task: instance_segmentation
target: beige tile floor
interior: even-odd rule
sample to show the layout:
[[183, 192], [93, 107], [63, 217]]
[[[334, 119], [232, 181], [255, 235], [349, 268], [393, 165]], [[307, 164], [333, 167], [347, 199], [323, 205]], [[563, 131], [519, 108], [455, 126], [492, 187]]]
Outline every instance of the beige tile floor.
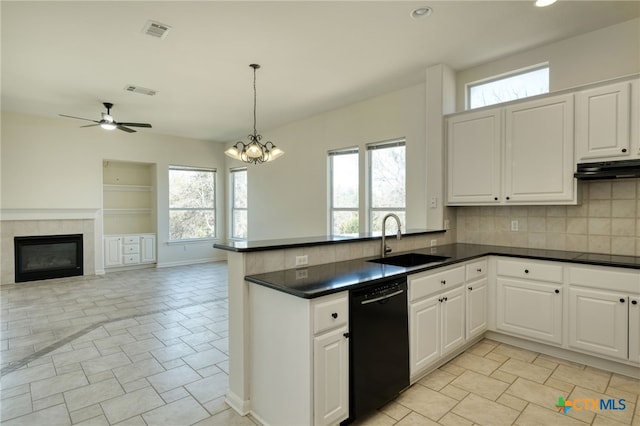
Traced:
[[[1, 345], [0, 418], [1, 425], [170, 425], [256, 425], [251, 417], [240, 417], [224, 403], [228, 369], [227, 338], [227, 271], [225, 262], [200, 265], [110, 273], [101, 277], [81, 277], [44, 281], [1, 287], [0, 338]], [[485, 339], [420, 381], [375, 415], [357, 423], [369, 425], [585, 425], [640, 425], [638, 406], [639, 381], [490, 341]], [[571, 411], [566, 415], [557, 413], [553, 407], [560, 395], [566, 398], [624, 398], [628, 405], [624, 411]]]

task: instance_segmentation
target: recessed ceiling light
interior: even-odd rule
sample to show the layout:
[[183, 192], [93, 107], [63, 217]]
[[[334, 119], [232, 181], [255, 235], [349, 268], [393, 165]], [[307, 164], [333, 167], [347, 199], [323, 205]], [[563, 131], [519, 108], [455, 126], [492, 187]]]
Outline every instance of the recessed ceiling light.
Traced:
[[536, 0], [535, 5], [535, 6], [540, 7], [545, 7], [553, 4], [558, 0]]
[[424, 18], [431, 15], [433, 13], [433, 9], [429, 7], [421, 7], [413, 10], [410, 14], [410, 16], [414, 19], [419, 19]]

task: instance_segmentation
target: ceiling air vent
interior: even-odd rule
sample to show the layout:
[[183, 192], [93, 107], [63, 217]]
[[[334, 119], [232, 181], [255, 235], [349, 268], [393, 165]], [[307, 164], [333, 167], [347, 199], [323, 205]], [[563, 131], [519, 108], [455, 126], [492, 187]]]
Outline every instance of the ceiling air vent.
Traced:
[[157, 91], [155, 90], [142, 87], [133, 85], [129, 85], [125, 86], [124, 90], [130, 92], [137, 93], [149, 96], [153, 96], [157, 94]]
[[165, 24], [150, 20], [148, 20], [145, 25], [143, 29], [143, 33], [153, 37], [164, 39], [167, 35], [171, 27]]

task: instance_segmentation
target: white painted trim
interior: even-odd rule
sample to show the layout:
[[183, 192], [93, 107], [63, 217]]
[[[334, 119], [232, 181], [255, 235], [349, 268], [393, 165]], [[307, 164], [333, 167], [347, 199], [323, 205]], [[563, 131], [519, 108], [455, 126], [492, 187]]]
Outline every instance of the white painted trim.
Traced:
[[101, 209], [36, 209], [0, 209], [0, 221], [38, 220], [62, 220], [85, 219], [95, 219]]
[[221, 261], [227, 261], [226, 257], [222, 257], [216, 256], [216, 257], [200, 259], [191, 259], [182, 261], [166, 262], [158, 262], [156, 266], [158, 268], [173, 267], [178, 266], [182, 266], [195, 264], [206, 263]]
[[[250, 400], [243, 400], [235, 394], [230, 390], [228, 390], [225, 401], [232, 409], [242, 416], [245, 416], [251, 413], [251, 404]], [[252, 416], [256, 417], [253, 413]]]

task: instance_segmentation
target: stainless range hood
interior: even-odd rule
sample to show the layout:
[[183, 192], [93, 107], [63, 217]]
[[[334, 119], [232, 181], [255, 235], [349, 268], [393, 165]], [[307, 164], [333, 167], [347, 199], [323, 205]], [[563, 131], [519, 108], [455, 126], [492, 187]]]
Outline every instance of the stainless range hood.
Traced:
[[593, 180], [610, 179], [633, 178], [640, 177], [640, 159], [635, 160], [626, 160], [602, 162], [580, 163], [577, 166], [576, 172], [573, 176], [580, 180]]

